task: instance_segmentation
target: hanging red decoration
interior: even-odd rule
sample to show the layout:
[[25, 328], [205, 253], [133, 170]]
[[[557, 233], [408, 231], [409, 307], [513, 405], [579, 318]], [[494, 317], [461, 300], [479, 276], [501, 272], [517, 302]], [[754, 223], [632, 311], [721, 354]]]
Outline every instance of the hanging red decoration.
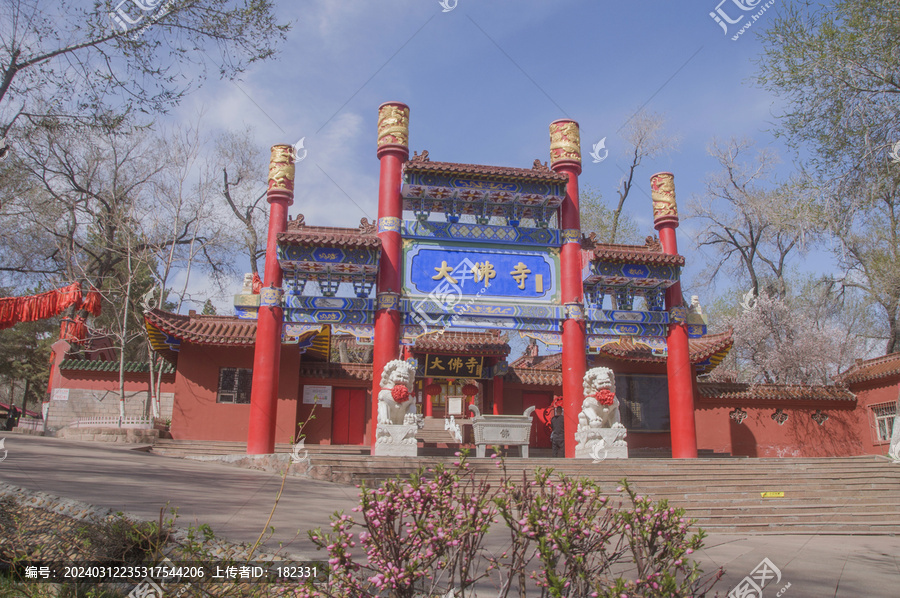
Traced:
[[410, 394], [408, 388], [402, 385], [395, 385], [391, 390], [391, 395], [394, 400], [399, 403], [406, 402], [409, 398]]
[[252, 285], [251, 289], [253, 294], [260, 294], [260, 291], [263, 285], [263, 283], [258, 273], [254, 271], [252, 279]]
[[80, 283], [74, 283], [65, 287], [36, 295], [21, 297], [0, 298], [0, 329], [8, 328], [20, 322], [29, 322], [52, 317], [57, 315], [72, 305], [80, 305], [82, 298]]
[[75, 343], [81, 343], [85, 341], [88, 335], [88, 331], [85, 319], [81, 316], [76, 316], [74, 319], [64, 318], [61, 323], [61, 329], [59, 338], [68, 342]]
[[477, 395], [479, 390], [477, 385], [470, 383], [463, 386], [462, 391], [463, 395], [468, 396], [472, 396]]
[[94, 316], [99, 316], [101, 312], [101, 296], [98, 290], [92, 287], [90, 291], [87, 294], [81, 305], [81, 309]]
[[425, 386], [423, 390], [425, 394], [433, 396], [440, 395], [442, 391], [442, 386], [436, 383], [432, 383]]
[[608, 406], [612, 406], [614, 403], [616, 398], [614, 393], [607, 389], [601, 389], [594, 393], [594, 396], [600, 405]]

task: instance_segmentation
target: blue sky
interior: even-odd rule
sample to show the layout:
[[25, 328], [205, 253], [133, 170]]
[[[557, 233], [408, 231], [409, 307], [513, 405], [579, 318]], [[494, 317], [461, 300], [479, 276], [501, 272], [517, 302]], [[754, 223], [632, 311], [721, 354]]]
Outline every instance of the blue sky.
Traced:
[[[375, 154], [376, 109], [383, 101], [398, 100], [410, 105], [410, 150], [429, 150], [432, 160], [529, 167], [535, 158], [549, 159], [549, 122], [566, 116], [580, 122], [585, 160], [581, 184], [600, 191], [610, 202], [627, 163], [619, 130], [640, 106], [666, 115], [669, 130], [683, 139], [677, 152], [643, 164], [626, 209], [640, 225], [642, 235], [653, 233], [648, 177], [659, 170], [675, 172], [678, 203], [683, 212], [692, 196], [703, 192], [703, 178], [717, 167], [705, 150], [712, 137], [750, 136], [761, 146], [775, 146], [783, 156], [782, 174], [790, 172], [790, 155], [771, 134], [779, 104], [775, 98], [750, 83], [762, 48], [756, 35], [771, 23], [779, 0], [736, 41], [729, 35], [709, 16], [719, 0], [615, 2], [609, 1], [461, 0], [447, 13], [437, 0], [316, 1], [278, 2], [280, 16], [295, 23], [276, 60], [253, 66], [239, 82], [211, 81], [179, 106], [174, 117], [188, 119], [205, 109], [204, 125], [215, 129], [251, 127], [260, 146], [304, 140], [309, 156], [298, 165], [295, 202], [290, 214], [304, 213], [309, 224], [355, 226], [363, 216], [376, 216], [378, 164]], [[692, 238], [693, 223], [682, 222], [678, 247], [689, 260], [684, 276], [688, 290], [703, 261]], [[587, 155], [591, 144], [606, 136], [610, 158], [595, 165]], [[732, 2], [758, 3], [753, 0], [728, 0], [720, 6], [734, 18], [742, 14]], [[260, 173], [264, 178], [268, 159], [261, 156]]]

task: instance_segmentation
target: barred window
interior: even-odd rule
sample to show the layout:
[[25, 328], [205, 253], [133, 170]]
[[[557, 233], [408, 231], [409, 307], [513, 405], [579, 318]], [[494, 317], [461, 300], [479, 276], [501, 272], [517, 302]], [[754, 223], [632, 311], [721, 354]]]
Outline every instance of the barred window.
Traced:
[[617, 396], [620, 403], [619, 407], [621, 423], [629, 430], [667, 431], [670, 427], [669, 416], [667, 380], [665, 376], [621, 374], [616, 374], [616, 381]]
[[896, 413], [896, 403], [892, 402], [870, 406], [875, 417], [875, 428], [877, 441], [882, 442], [889, 442], [891, 438], [894, 420]]
[[220, 368], [217, 402], [222, 403], [249, 404], [251, 395], [252, 369], [246, 368]]

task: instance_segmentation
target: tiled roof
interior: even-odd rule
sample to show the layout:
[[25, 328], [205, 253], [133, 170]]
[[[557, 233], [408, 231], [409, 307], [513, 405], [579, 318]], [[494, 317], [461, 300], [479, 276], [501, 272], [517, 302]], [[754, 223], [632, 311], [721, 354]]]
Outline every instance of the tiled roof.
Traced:
[[[64, 359], [59, 366], [60, 370], [75, 371], [119, 372], [119, 361], [69, 359]], [[130, 373], [142, 373], [149, 372], [149, 363], [145, 362], [134, 362], [128, 361], [124, 363], [124, 371]], [[174, 367], [168, 362], [162, 362], [162, 372], [167, 374], [175, 372]]]
[[684, 266], [685, 260], [684, 256], [667, 254], [663, 252], [658, 240], [654, 237], [647, 237], [644, 245], [631, 245], [609, 244], [596, 242], [596, 236], [593, 232], [590, 236], [583, 237], [582, 244], [583, 249], [593, 253], [593, 258], [604, 262], [646, 264], [651, 265], [658, 264]]
[[202, 315], [193, 314], [189, 315], [174, 314], [157, 309], [145, 312], [145, 321], [166, 334], [184, 341], [213, 345], [231, 346], [240, 345], [244, 346], [254, 344], [256, 331], [256, 321], [240, 319], [232, 316]]
[[422, 161], [413, 159], [408, 161], [404, 164], [404, 172], [433, 172], [471, 176], [481, 178], [538, 181], [556, 184], [565, 184], [568, 180], [568, 176], [548, 169], [521, 168], [440, 162]]
[[306, 246], [341, 247], [380, 247], [381, 241], [376, 232], [376, 226], [365, 218], [361, 219], [361, 225], [357, 228], [351, 228], [316, 226], [306, 226], [304, 217], [301, 213], [295, 219], [288, 221], [287, 230], [278, 234], [278, 241], [286, 244]]
[[793, 385], [769, 384], [723, 383], [715, 382], [699, 382], [698, 386], [700, 397], [709, 400], [718, 400], [731, 402], [740, 401], [784, 401], [793, 400], [822, 401], [855, 401], [856, 397], [844, 387], [833, 386]]
[[[510, 365], [510, 373], [506, 376], [507, 380], [531, 384], [561, 385], [562, 358], [560, 353], [546, 355], [530, 356], [526, 355], [519, 358]], [[628, 336], [619, 341], [602, 347], [599, 355], [588, 355], [587, 368], [596, 367], [595, 360], [601, 357], [609, 357], [632, 362], [665, 363], [667, 358], [652, 354], [650, 349], [641, 345], [635, 345]], [[695, 364], [706, 361], [718, 353], [729, 350], [733, 342], [731, 330], [723, 333], [708, 335], [704, 337], [689, 339], [691, 362]]]
[[562, 385], [562, 376], [561, 371], [553, 371], [555, 372], [535, 370], [524, 368], [510, 368], [509, 372], [504, 376], [504, 380], [525, 385], [546, 386], [554, 386], [558, 387]]
[[350, 379], [366, 381], [373, 381], [373, 368], [372, 364], [339, 363], [329, 363], [305, 362], [301, 360], [299, 371], [301, 377], [317, 378], [326, 379], [330, 378], [339, 379]]
[[845, 386], [877, 379], [900, 375], [900, 353], [892, 353], [887, 355], [867, 360], [859, 360], [846, 371], [835, 376], [835, 381], [840, 384]]
[[457, 332], [447, 331], [442, 333], [427, 334], [416, 339], [412, 351], [420, 353], [461, 353], [477, 355], [505, 356], [511, 352], [507, 336], [499, 331], [483, 332]]

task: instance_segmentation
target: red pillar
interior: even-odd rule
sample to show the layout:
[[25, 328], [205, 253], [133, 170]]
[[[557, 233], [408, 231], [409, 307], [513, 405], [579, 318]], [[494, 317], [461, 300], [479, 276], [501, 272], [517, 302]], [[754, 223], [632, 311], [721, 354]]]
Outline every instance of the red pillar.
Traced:
[[492, 389], [493, 409], [492, 413], [495, 415], [501, 415], [504, 413], [503, 406], [504, 378], [501, 374], [493, 377], [492, 382]]
[[[425, 391], [425, 400], [424, 413], [425, 417], [433, 417], [433, 399], [431, 394]], [[426, 378], [423, 386], [427, 389], [433, 382], [433, 378]]]
[[247, 454], [269, 454], [274, 453], [281, 342], [283, 330], [282, 288], [282, 271], [277, 259], [277, 234], [286, 230], [288, 209], [293, 202], [294, 176], [293, 150], [289, 144], [272, 146], [267, 199], [270, 205], [270, 213], [263, 281], [260, 297], [255, 344], [249, 424]]
[[557, 120], [550, 124], [551, 145], [550, 149], [552, 170], [568, 175], [565, 198], [560, 210], [560, 225], [562, 229], [561, 268], [561, 293], [566, 312], [562, 334], [562, 372], [565, 433], [565, 453], [567, 458], [575, 458], [575, 434], [583, 399], [583, 380], [586, 370], [586, 334], [583, 296], [578, 178], [582, 170], [579, 125], [573, 120]]
[[401, 242], [400, 230], [402, 213], [402, 201], [400, 193], [402, 165], [409, 157], [408, 140], [409, 108], [404, 103], [389, 102], [379, 106], [377, 153], [380, 164], [378, 220], [378, 235], [382, 243], [376, 293], [377, 301], [374, 333], [372, 415], [370, 426], [370, 443], [373, 448], [375, 444], [381, 373], [388, 362], [398, 358], [401, 320], [399, 309], [399, 295], [402, 283]]
[[[670, 316], [668, 338], [667, 369], [671, 430], [672, 458], [697, 458], [697, 449], [693, 389], [693, 368], [691, 364], [686, 321], [687, 312], [684, 306], [679, 282], [666, 291], [666, 306]], [[679, 222], [675, 197], [674, 175], [670, 173], [659, 173], [651, 176], [651, 185], [654, 214], [654, 225], [660, 236], [660, 240], [664, 253], [678, 255], [676, 232]]]

